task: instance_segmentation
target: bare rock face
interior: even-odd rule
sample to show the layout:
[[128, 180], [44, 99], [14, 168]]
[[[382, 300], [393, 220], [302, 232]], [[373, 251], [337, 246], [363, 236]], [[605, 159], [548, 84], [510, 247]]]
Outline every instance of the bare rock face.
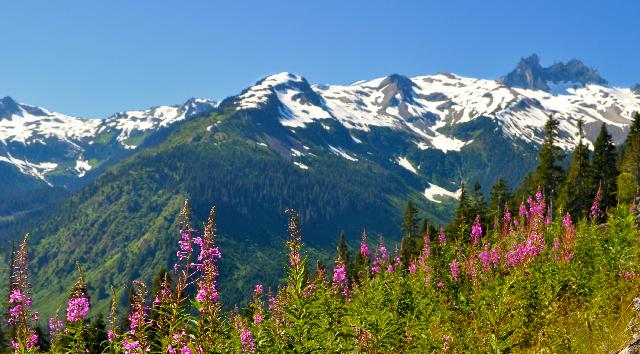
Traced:
[[587, 66], [577, 59], [573, 59], [566, 63], [559, 62], [547, 67], [543, 67], [540, 63], [540, 59], [536, 54], [532, 54], [531, 56], [521, 59], [516, 68], [510, 73], [499, 79], [499, 81], [507, 86], [538, 90], [550, 91], [550, 85], [554, 84], [569, 83], [583, 85], [592, 83], [602, 85], [606, 85], [607, 81], [600, 76], [596, 70]]

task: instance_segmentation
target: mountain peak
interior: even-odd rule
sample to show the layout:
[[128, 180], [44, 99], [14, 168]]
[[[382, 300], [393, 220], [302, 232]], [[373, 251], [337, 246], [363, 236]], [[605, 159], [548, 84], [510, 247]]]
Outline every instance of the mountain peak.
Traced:
[[298, 75], [288, 72], [281, 72], [276, 74], [270, 75], [260, 80], [255, 86], [261, 85], [276, 86], [281, 84], [294, 83], [306, 83], [306, 80], [302, 76]]
[[6, 97], [0, 99], [0, 119], [6, 118], [10, 118], [13, 114], [17, 114], [21, 111], [20, 107], [10, 96], [6, 96]]
[[557, 84], [570, 83], [580, 85], [595, 84], [606, 85], [607, 81], [600, 76], [595, 69], [588, 67], [581, 61], [577, 59], [573, 59], [566, 63], [561, 62], [555, 63], [548, 67], [543, 67], [540, 63], [540, 57], [535, 53], [526, 58], [522, 58], [514, 70], [497, 80], [507, 86], [538, 90], [551, 91], [549, 84]]
[[640, 95], [640, 84], [637, 84], [631, 87], [631, 91], [639, 95]]

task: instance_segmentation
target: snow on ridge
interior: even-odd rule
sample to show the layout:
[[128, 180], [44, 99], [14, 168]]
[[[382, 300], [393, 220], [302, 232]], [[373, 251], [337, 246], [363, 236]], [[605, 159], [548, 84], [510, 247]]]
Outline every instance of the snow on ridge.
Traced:
[[267, 77], [259, 81], [256, 85], [252, 86], [245, 92], [239, 96], [238, 95], [240, 109], [256, 109], [267, 103], [269, 97], [272, 93], [275, 86], [276, 86], [290, 82], [299, 83], [304, 82], [304, 78], [298, 75], [292, 74], [288, 72], [281, 72]]
[[418, 174], [417, 170], [406, 157], [401, 157], [396, 160], [396, 161], [400, 166], [415, 174]]
[[331, 152], [338, 156], [340, 156], [350, 161], [358, 161], [358, 159], [346, 153], [341, 147], [337, 147], [337, 148], [331, 145], [329, 145], [329, 148]]
[[461, 188], [454, 192], [449, 191], [439, 186], [429, 182], [429, 186], [425, 189], [424, 194], [427, 199], [433, 202], [437, 203], [441, 203], [441, 200], [436, 199], [437, 196], [447, 197], [457, 199], [461, 196]]
[[13, 157], [9, 154], [6, 156], [0, 156], [0, 162], [5, 162], [15, 166], [19, 169], [21, 173], [35, 177], [43, 181], [52, 187], [53, 185], [46, 179], [45, 175], [50, 172], [54, 170], [58, 167], [57, 163], [50, 162], [32, 163], [28, 161], [19, 159]]

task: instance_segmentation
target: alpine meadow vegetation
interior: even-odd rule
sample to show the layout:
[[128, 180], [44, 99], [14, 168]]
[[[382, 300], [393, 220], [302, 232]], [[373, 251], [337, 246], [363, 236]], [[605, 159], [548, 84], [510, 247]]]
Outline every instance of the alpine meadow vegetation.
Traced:
[[[491, 189], [491, 202], [485, 202], [478, 183], [461, 194], [455, 217], [447, 227], [434, 226], [427, 219], [420, 222], [419, 209], [408, 201], [400, 229], [405, 234], [400, 242], [362, 231], [359, 245], [352, 250], [341, 233], [333, 265], [328, 267], [318, 260], [313, 267], [304, 244], [302, 222], [297, 212], [287, 208], [289, 237], [282, 248], [286, 255], [285, 276], [277, 287], [270, 288], [261, 283], [250, 285], [251, 301], [241, 307], [225, 304], [220, 292], [220, 262], [225, 256], [217, 242], [216, 209], [212, 208], [203, 226], [194, 225], [190, 203], [186, 199], [178, 217], [180, 229], [175, 238], [175, 263], [169, 270], [161, 269], [152, 285], [137, 279], [130, 284], [125, 307], [113, 288], [112, 305], [106, 320], [98, 313], [92, 313], [91, 292], [81, 264], [77, 264], [78, 280], [69, 291], [67, 300], [51, 318], [41, 319], [32, 298], [32, 291], [47, 284], [31, 284], [29, 271], [28, 234], [11, 257], [6, 318], [7, 330], [0, 331], [0, 343], [15, 353], [281, 353], [320, 353], [545, 352], [612, 352], [622, 347], [635, 332], [636, 316], [629, 310], [640, 289], [640, 253], [637, 198], [638, 180], [634, 174], [640, 168], [638, 130], [633, 128], [623, 149], [622, 164], [609, 167], [598, 165], [612, 163], [616, 153], [605, 127], [601, 128], [592, 159], [580, 128], [579, 142], [566, 176], [561, 164], [563, 156], [555, 144], [557, 122], [550, 117], [536, 173], [525, 180], [519, 190], [511, 192], [503, 178]], [[640, 117], [636, 113], [633, 126], [640, 126]]]

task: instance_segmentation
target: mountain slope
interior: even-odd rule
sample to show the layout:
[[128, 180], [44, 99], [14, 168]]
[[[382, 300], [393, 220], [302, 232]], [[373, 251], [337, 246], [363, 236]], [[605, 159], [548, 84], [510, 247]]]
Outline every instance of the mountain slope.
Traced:
[[[351, 243], [365, 226], [372, 236], [381, 233], [391, 241], [400, 239], [401, 208], [411, 198], [433, 224], [444, 224], [451, 218], [462, 184], [479, 181], [487, 191], [498, 178], [505, 177], [514, 186], [534, 167], [543, 129], [549, 113], [560, 120], [560, 145], [567, 150], [576, 145], [577, 119], [584, 119], [588, 138], [592, 141], [601, 124], [606, 124], [617, 143], [624, 140], [632, 112], [640, 109], [640, 95], [630, 89], [590, 83], [555, 92], [509, 86], [500, 81], [468, 78], [452, 74], [439, 74], [409, 78], [398, 74], [348, 85], [313, 85], [300, 76], [284, 72], [261, 79], [256, 84], [214, 106], [197, 109], [197, 99], [179, 107], [120, 113], [95, 125], [92, 136], [80, 139], [83, 157], [105, 162], [91, 170], [82, 189], [31, 228], [35, 249], [34, 278], [39, 284], [49, 279], [60, 279], [53, 287], [38, 291], [35, 298], [51, 312], [73, 282], [75, 258], [85, 264], [87, 277], [100, 287], [93, 290], [97, 307], [105, 309], [109, 284], [123, 285], [135, 278], [151, 279], [160, 267], [169, 267], [176, 241], [176, 216], [184, 198], [189, 198], [200, 222], [213, 204], [218, 207], [220, 238], [227, 255], [223, 259], [223, 299], [230, 304], [250, 291], [248, 280], [266, 280], [265, 273], [277, 274], [284, 260], [274, 256], [284, 240], [284, 208], [292, 207], [300, 210], [305, 228], [305, 240], [312, 245], [313, 258], [330, 256], [338, 233], [344, 228]], [[19, 169], [14, 165], [13, 178], [18, 178]]]

